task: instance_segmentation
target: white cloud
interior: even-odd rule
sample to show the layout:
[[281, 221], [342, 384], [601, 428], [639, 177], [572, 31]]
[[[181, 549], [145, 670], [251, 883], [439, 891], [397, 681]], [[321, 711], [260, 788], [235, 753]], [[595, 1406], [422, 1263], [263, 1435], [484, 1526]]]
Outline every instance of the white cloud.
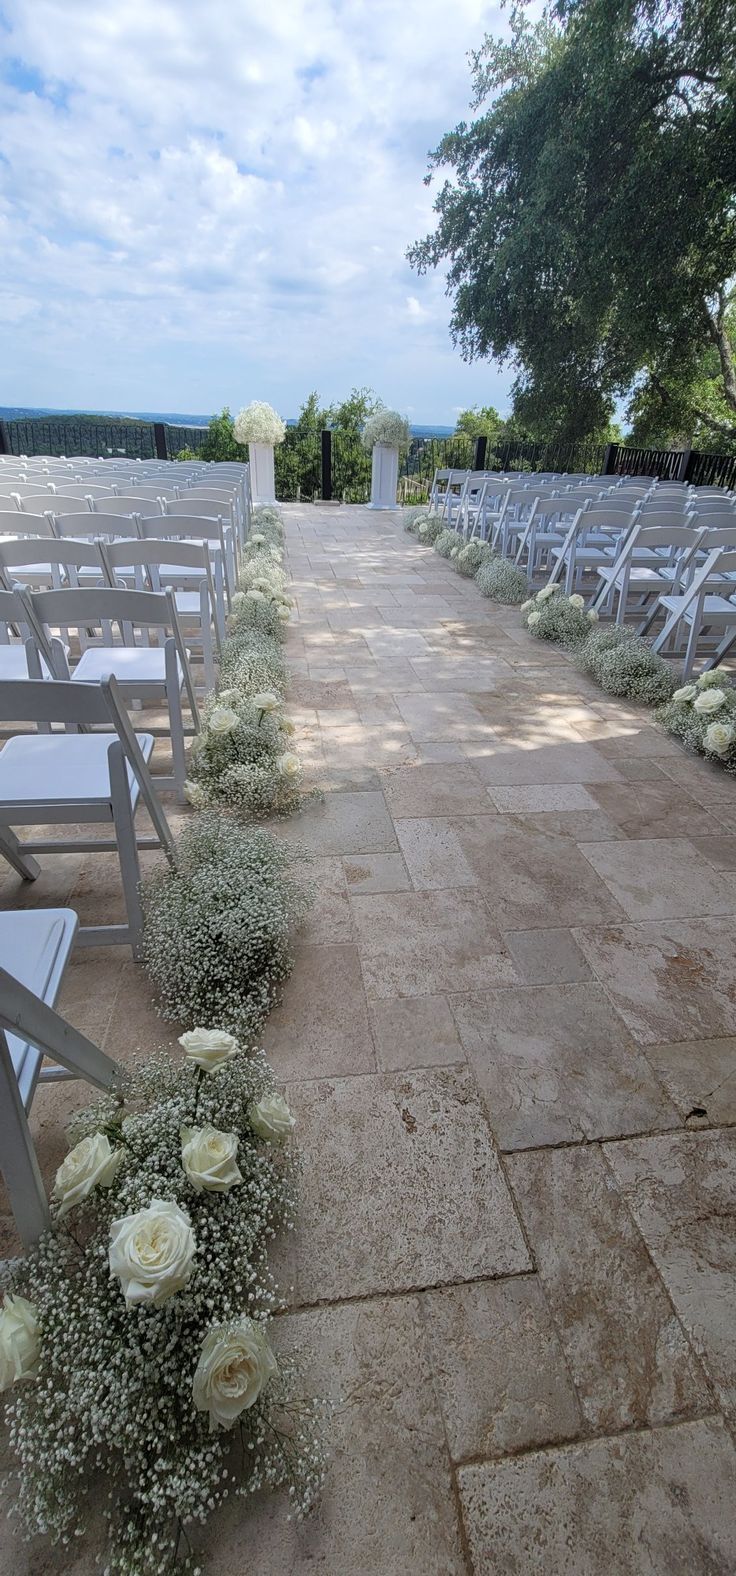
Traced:
[[128, 0], [119, 7], [95, 0], [2, 0], [6, 31], [0, 33], [0, 235], [3, 247], [2, 315], [7, 325], [1, 399], [7, 403], [202, 410], [269, 397], [288, 415], [313, 386], [327, 399], [346, 393], [352, 384], [372, 383], [389, 403], [416, 408], [418, 419], [452, 422], [455, 406], [503, 398], [509, 379], [491, 367], [464, 367], [448, 337], [449, 306], [441, 277], [417, 278], [405, 263], [405, 249], [431, 222], [432, 192], [422, 185], [427, 150], [469, 109], [468, 49], [478, 45], [486, 28], [500, 26], [498, 8], [473, 0], [282, 0], [278, 7], [257, 7], [254, 0], [209, 0], [205, 16], [198, 0]]

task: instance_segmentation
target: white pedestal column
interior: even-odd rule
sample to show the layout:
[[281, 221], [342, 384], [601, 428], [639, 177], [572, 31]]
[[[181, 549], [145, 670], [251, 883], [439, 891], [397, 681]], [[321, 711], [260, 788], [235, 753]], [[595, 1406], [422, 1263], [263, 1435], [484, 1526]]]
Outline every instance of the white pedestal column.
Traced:
[[372, 452], [372, 480], [370, 509], [393, 509], [397, 508], [398, 448], [376, 443]]
[[250, 474], [253, 502], [257, 504], [275, 504], [274, 455], [273, 445], [259, 444], [250, 442], [249, 446]]

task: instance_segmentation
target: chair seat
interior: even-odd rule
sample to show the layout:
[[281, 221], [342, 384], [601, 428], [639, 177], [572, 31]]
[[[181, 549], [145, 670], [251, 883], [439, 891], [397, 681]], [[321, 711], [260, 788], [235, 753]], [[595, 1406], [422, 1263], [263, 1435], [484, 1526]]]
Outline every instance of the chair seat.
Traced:
[[[111, 802], [108, 751], [116, 736], [107, 733], [89, 734], [17, 735], [9, 739], [0, 753], [0, 819], [13, 825], [13, 812], [27, 806], [40, 808], [91, 803], [105, 805]], [[155, 741], [151, 734], [135, 734], [145, 761], [150, 760]], [[137, 780], [128, 761], [127, 768], [133, 807], [137, 804], [139, 793]], [[24, 821], [34, 824], [26, 814]]]
[[[121, 686], [129, 689], [136, 686], [163, 686], [165, 682], [165, 650], [161, 647], [94, 646], [87, 649], [82, 655], [71, 676], [73, 680], [98, 684], [100, 680], [112, 674]], [[183, 681], [183, 671], [177, 655], [177, 668], [180, 685]]]
[[[645, 565], [637, 565], [630, 570], [629, 584], [632, 589], [644, 586], [660, 587], [674, 582], [678, 577], [678, 570], [663, 567], [659, 569], [651, 568]], [[598, 572], [600, 578], [611, 586], [619, 586], [624, 582], [624, 571], [615, 572], [614, 569], [601, 568]]]
[[[726, 597], [718, 595], [707, 595], [704, 600], [702, 612], [702, 621], [705, 625], [722, 624], [727, 625], [736, 623], [736, 603]], [[659, 601], [671, 614], [681, 610], [683, 618], [689, 624], [693, 622], [693, 609], [685, 609], [684, 605], [687, 599], [682, 596], [662, 596]]]
[[[77, 915], [71, 909], [0, 911], [0, 965], [51, 1008], [56, 1005], [67, 961], [73, 947], [78, 925]], [[9, 1051], [24, 1106], [28, 1109], [43, 1059], [37, 1048], [18, 1036], [8, 1033], [6, 1037]]]

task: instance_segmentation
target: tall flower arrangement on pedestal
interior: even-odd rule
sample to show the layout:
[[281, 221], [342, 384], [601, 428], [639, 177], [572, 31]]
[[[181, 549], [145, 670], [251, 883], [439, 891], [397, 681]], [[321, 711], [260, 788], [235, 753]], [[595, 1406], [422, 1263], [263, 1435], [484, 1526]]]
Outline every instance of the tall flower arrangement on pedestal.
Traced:
[[248, 445], [251, 470], [251, 485], [254, 501], [258, 503], [271, 504], [275, 503], [274, 446], [283, 442], [287, 426], [270, 404], [265, 402], [253, 401], [239, 412], [235, 419], [233, 431], [236, 442], [242, 445]]
[[396, 507], [399, 448], [407, 446], [410, 436], [409, 422], [397, 411], [381, 408], [367, 419], [362, 431], [362, 441], [365, 448], [372, 452], [372, 479], [370, 507], [376, 509], [392, 509]]

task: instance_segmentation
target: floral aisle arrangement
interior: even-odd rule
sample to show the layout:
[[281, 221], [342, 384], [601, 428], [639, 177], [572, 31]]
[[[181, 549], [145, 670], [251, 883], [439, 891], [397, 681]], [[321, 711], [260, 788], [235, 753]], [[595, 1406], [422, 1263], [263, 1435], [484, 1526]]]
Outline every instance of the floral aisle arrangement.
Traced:
[[273, 689], [249, 694], [240, 689], [222, 690], [206, 703], [203, 710], [201, 731], [192, 746], [186, 791], [189, 802], [198, 807], [220, 803], [253, 817], [291, 814], [303, 804], [301, 761], [291, 746], [292, 725], [283, 715], [281, 695]]
[[410, 436], [408, 421], [396, 411], [380, 408], [365, 423], [361, 435], [363, 446], [372, 453], [371, 496], [370, 507], [374, 509], [395, 509], [397, 502], [399, 448], [407, 446]]
[[154, 1576], [197, 1569], [191, 1535], [228, 1495], [287, 1487], [292, 1511], [301, 1517], [314, 1504], [323, 1475], [320, 1405], [301, 1398], [297, 1368], [273, 1355], [269, 1321], [281, 1305], [267, 1265], [267, 1249], [276, 1230], [293, 1223], [296, 1172], [287, 1144], [294, 1123], [262, 1053], [248, 1055], [228, 1032], [197, 1028], [181, 1037], [184, 1059], [155, 1055], [132, 1077], [121, 1104], [108, 1096], [85, 1107], [71, 1123], [71, 1149], [56, 1175], [51, 1226], [37, 1249], [14, 1267], [0, 1322], [0, 1384], [7, 1390], [11, 1445], [18, 1464], [18, 1508], [28, 1529], [69, 1545], [87, 1531], [90, 1482], [105, 1484], [108, 1533], [105, 1569], [120, 1576]]
[[728, 771], [736, 773], [736, 688], [715, 671], [707, 671], [698, 680], [678, 687], [667, 701], [656, 712], [657, 719], [667, 731], [677, 737], [691, 750], [723, 765]]
[[284, 441], [286, 426], [273, 407], [266, 402], [252, 401], [249, 405], [240, 410], [234, 421], [233, 434], [236, 441], [243, 445], [253, 444], [271, 446], [278, 445]]
[[653, 650], [648, 642], [629, 630], [614, 625], [593, 630], [577, 654], [578, 665], [609, 693], [652, 705], [658, 705], [666, 701], [676, 688], [678, 680], [670, 665]]
[[231, 816], [214, 809], [203, 809], [187, 823], [178, 840], [175, 869], [162, 864], [141, 885], [144, 920], [143, 960], [157, 992], [162, 1016], [192, 1026], [206, 1021], [235, 1035], [246, 1047], [252, 1045], [270, 1010], [280, 999], [281, 987], [292, 969], [291, 933], [306, 915], [311, 902], [311, 889], [296, 875], [297, 861], [289, 846], [262, 829], [244, 826]]
[[475, 576], [475, 583], [482, 595], [505, 605], [519, 605], [527, 598], [528, 584], [525, 573], [514, 564], [497, 553], [493, 553], [479, 568]]
[[460, 544], [457, 556], [452, 559], [453, 566], [460, 575], [466, 578], [475, 579], [479, 569], [490, 560], [492, 553], [491, 545], [476, 538], [472, 538], [464, 544]]
[[453, 530], [445, 527], [439, 531], [435, 538], [433, 545], [436, 553], [441, 557], [446, 559], [450, 559], [453, 553], [459, 552], [459, 541], [457, 533]]
[[536, 638], [550, 641], [574, 650], [586, 640], [598, 615], [584, 612], [584, 598], [577, 594], [566, 596], [560, 592], [559, 586], [555, 583], [546, 586], [522, 604], [520, 611], [529, 632]]

